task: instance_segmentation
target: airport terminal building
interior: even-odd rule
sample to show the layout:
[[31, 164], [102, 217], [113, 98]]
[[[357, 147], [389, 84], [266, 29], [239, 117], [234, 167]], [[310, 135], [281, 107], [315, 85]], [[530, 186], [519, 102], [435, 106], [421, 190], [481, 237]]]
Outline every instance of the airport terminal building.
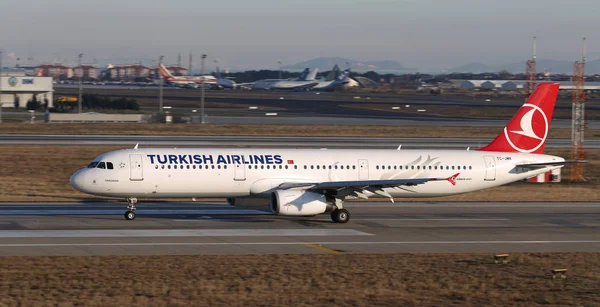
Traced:
[[35, 96], [42, 105], [47, 98], [49, 108], [53, 106], [53, 81], [51, 77], [37, 77], [25, 76], [24, 74], [12, 73], [7, 73], [0, 76], [0, 106], [7, 108], [11, 108], [15, 106], [15, 99], [18, 98], [19, 104], [19, 108], [26, 108], [27, 102]]

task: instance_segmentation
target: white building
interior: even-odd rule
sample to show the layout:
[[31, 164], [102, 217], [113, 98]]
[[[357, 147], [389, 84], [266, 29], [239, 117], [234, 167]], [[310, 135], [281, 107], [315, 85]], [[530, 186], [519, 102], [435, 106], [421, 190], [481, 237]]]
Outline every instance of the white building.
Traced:
[[8, 107], [14, 107], [15, 103], [15, 97], [19, 97], [19, 108], [26, 108], [27, 103], [35, 94], [38, 101], [43, 105], [46, 98], [48, 101], [48, 107], [53, 107], [53, 81], [51, 77], [37, 77], [4, 75], [0, 77], [0, 106], [7, 108]]

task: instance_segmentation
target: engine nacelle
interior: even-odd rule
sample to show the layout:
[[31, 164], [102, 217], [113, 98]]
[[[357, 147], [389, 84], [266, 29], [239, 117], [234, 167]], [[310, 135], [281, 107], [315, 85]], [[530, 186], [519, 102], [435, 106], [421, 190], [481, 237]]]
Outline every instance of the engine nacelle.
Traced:
[[245, 197], [226, 198], [228, 204], [232, 206], [241, 207], [265, 207], [269, 206], [269, 201], [268, 197], [254, 197], [249, 196]]
[[271, 194], [271, 203], [270, 207], [272, 212], [279, 215], [294, 216], [310, 216], [324, 213], [331, 209], [334, 206], [329, 202], [328, 202], [325, 195], [317, 193], [299, 190], [277, 190]]

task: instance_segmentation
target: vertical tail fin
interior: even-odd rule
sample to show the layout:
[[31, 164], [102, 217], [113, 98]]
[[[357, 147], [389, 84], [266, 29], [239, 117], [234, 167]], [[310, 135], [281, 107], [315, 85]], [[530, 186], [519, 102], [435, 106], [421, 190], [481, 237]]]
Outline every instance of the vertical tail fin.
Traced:
[[490, 144], [479, 150], [486, 151], [535, 153], [539, 154], [543, 153], [559, 89], [559, 83], [541, 83], [503, 130]]
[[159, 63], [159, 71], [162, 77], [168, 80], [168, 79], [172, 79], [174, 78], [173, 76], [168, 70], [162, 63]]
[[298, 78], [297, 81], [305, 81], [309, 73], [309, 68], [305, 68], [305, 69]]
[[319, 70], [318, 68], [315, 68], [311, 70], [308, 75], [307, 75], [305, 80], [310, 81], [312, 81], [316, 79], [317, 74]]

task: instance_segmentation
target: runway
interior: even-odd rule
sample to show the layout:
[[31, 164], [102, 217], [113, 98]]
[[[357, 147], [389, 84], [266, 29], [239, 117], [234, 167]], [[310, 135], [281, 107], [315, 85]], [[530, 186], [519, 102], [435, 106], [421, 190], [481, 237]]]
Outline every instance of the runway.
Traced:
[[[347, 148], [383, 148], [394, 149], [400, 145], [404, 148], [465, 148], [470, 147], [474, 149], [482, 147], [490, 143], [493, 139], [475, 138], [368, 138], [344, 137], [269, 137], [247, 136], [146, 136], [124, 135], [0, 135], [0, 145], [101, 145], [132, 146], [136, 144], [143, 146], [263, 146], [292, 147]], [[571, 140], [566, 139], [548, 139], [546, 148], [571, 148]], [[586, 149], [600, 149], [600, 140], [587, 140]]]
[[345, 204], [353, 216], [348, 224], [335, 224], [325, 215], [310, 217], [278, 217], [262, 208], [240, 208], [218, 203], [139, 203], [136, 220], [126, 221], [122, 215], [125, 210], [125, 204], [107, 202], [58, 204], [46, 203], [5, 203], [0, 206], [0, 255], [148, 255], [171, 254], [301, 254], [384, 253], [447, 252], [582, 252], [600, 252], [600, 203], [420, 203], [354, 202]]

